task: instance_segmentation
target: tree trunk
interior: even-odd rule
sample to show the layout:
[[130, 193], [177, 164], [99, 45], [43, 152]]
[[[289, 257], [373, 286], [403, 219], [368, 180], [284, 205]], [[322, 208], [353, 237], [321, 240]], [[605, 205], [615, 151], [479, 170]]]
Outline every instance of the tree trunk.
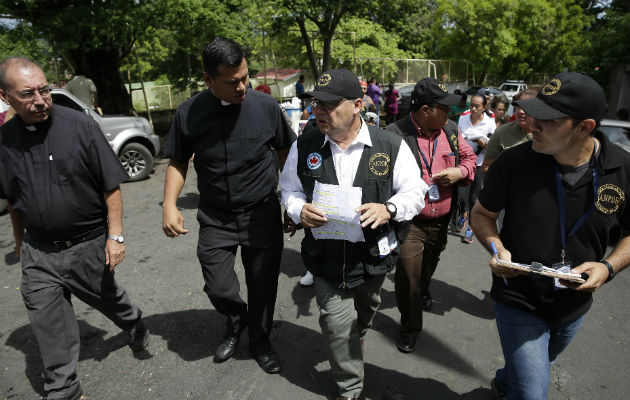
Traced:
[[322, 72], [330, 69], [331, 49], [331, 44], [333, 35], [331, 34], [327, 34], [322, 38], [324, 39], [323, 43], [322, 58]]
[[313, 49], [311, 45], [310, 40], [308, 33], [306, 29], [304, 17], [300, 16], [297, 21], [300, 29], [301, 36], [307, 49], [307, 53], [311, 67], [315, 80], [319, 77], [319, 72]]
[[93, 80], [97, 88], [97, 100], [98, 106], [102, 109], [104, 114], [119, 114], [132, 115], [134, 111], [130, 95], [125, 88], [124, 83], [119, 71], [120, 65], [120, 55], [121, 51], [118, 47], [111, 49], [102, 49], [89, 52], [83, 52], [71, 55], [77, 66], [77, 70], [87, 77]]

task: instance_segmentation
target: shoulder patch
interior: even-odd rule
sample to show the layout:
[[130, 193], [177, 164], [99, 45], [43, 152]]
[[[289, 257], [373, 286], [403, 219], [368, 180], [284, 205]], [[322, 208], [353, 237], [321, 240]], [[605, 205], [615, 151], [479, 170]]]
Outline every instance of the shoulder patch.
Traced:
[[308, 155], [307, 160], [307, 164], [308, 168], [312, 170], [320, 167], [322, 163], [322, 157], [319, 153], [313, 152]]

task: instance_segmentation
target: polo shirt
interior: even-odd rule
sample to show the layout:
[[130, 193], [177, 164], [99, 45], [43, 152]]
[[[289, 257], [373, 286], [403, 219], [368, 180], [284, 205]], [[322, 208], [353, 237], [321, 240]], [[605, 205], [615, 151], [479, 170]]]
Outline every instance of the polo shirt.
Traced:
[[194, 166], [198, 176], [197, 183], [200, 196], [199, 208], [207, 214], [215, 209], [228, 210], [248, 207], [265, 198], [275, 191], [278, 183], [278, 170], [274, 150], [289, 148], [296, 137], [284, 117], [278, 104], [274, 98], [261, 92], [249, 90], [241, 104], [222, 105], [220, 100], [208, 89], [183, 102], [178, 108], [175, 114], [168, 137], [163, 148], [164, 154], [175, 162], [186, 163], [194, 153]]
[[[510, 251], [514, 262], [530, 264], [533, 260], [549, 266], [561, 261], [561, 240], [555, 172], [556, 163], [552, 156], [533, 152], [531, 141], [504, 151], [492, 164], [486, 175], [478, 200], [488, 211], [497, 212], [505, 208], [505, 215], [500, 236], [505, 248]], [[630, 155], [611, 143], [603, 134], [595, 133], [601, 145], [596, 161], [599, 173], [599, 185], [594, 196], [592, 167], [571, 188], [565, 187], [566, 221], [566, 234], [572, 229], [578, 219], [592, 207], [590, 214], [583, 225], [572, 235], [566, 238], [566, 260], [571, 262], [574, 267], [589, 261], [598, 261], [602, 259], [608, 246], [614, 244], [620, 237], [623, 229], [630, 230]], [[592, 294], [569, 289], [555, 290], [553, 279], [532, 274], [508, 279], [509, 286], [505, 285], [502, 278], [494, 275], [491, 294], [495, 300], [515, 308], [531, 312], [551, 323], [576, 320], [589, 309], [592, 302]]]
[[51, 113], [47, 121], [27, 127], [18, 115], [0, 128], [0, 197], [6, 197], [21, 216], [21, 221], [26, 230], [42, 239], [63, 240], [82, 234], [106, 223], [107, 209], [103, 194], [114, 189], [129, 177], [105, 138], [99, 125], [90, 117], [80, 112], [58, 105], [52, 105]]
[[517, 121], [513, 121], [499, 126], [491, 137], [485, 149], [485, 157], [489, 159], [494, 159], [504, 150], [525, 142], [531, 140], [532, 135], [523, 131]]

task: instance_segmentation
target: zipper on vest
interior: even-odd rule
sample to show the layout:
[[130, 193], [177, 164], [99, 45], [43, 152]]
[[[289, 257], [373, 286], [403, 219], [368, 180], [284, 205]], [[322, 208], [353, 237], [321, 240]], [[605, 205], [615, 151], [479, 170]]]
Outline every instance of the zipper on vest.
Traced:
[[342, 277], [342, 288], [345, 289], [347, 288], [346, 279], [346, 242], [344, 239], [343, 244], [343, 258]]

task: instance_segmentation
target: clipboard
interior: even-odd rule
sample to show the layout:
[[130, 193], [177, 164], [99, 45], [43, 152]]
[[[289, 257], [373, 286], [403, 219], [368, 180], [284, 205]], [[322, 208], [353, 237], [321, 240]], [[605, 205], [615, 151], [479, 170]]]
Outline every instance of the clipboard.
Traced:
[[508, 268], [532, 273], [553, 278], [557, 278], [579, 284], [585, 283], [588, 278], [588, 275], [584, 273], [580, 274], [560, 272], [552, 268], [546, 267], [540, 263], [533, 261], [531, 265], [518, 263], [497, 259], [497, 264], [504, 267]]

